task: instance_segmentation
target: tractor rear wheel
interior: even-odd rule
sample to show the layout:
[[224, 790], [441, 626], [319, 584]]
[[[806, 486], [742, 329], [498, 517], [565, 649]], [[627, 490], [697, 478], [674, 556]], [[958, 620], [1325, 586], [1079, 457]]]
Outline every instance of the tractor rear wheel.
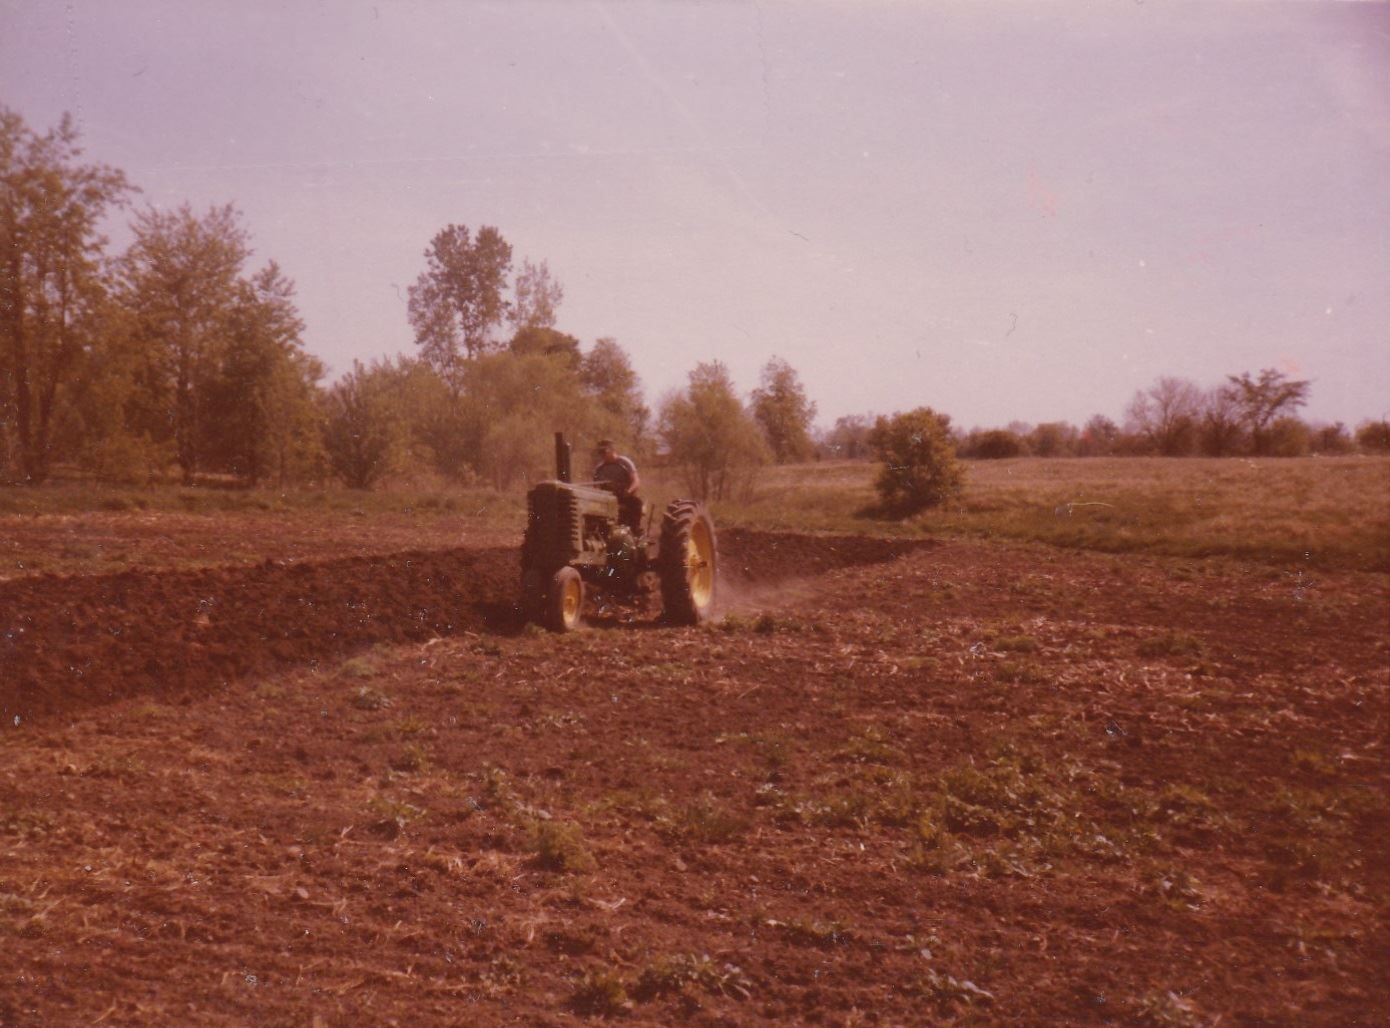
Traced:
[[675, 500], [668, 506], [662, 521], [657, 562], [660, 579], [665, 620], [676, 625], [695, 625], [707, 620], [713, 609], [717, 566], [715, 533], [711, 518], [703, 506], [693, 501]]
[[584, 583], [578, 571], [569, 565], [557, 570], [551, 579], [546, 600], [545, 621], [546, 627], [556, 632], [568, 632], [579, 628], [584, 597]]

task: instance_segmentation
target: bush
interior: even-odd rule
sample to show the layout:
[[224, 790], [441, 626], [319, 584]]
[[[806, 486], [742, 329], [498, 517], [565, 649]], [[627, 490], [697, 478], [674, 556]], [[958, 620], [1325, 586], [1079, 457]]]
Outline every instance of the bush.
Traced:
[[1312, 452], [1327, 455], [1344, 455], [1354, 452], [1355, 445], [1351, 436], [1341, 421], [1333, 424], [1320, 426], [1313, 431], [1311, 443]]
[[979, 459], [1007, 459], [1024, 455], [1027, 449], [1025, 441], [1016, 433], [1002, 429], [987, 431], [972, 439], [973, 445], [971, 455]]
[[949, 417], [925, 407], [877, 420], [869, 442], [883, 466], [875, 485], [885, 512], [905, 516], [942, 504], [960, 493], [963, 486], [964, 472], [957, 460], [951, 438]]
[[1369, 453], [1390, 453], [1390, 420], [1382, 420], [1375, 421], [1366, 421], [1359, 426], [1356, 433], [1357, 443], [1362, 450]]
[[1299, 457], [1308, 455], [1311, 447], [1312, 436], [1308, 426], [1295, 417], [1284, 417], [1275, 421], [1269, 428], [1265, 442], [1265, 448], [1268, 455], [1279, 457]]
[[132, 485], [149, 483], [173, 459], [168, 447], [162, 447], [150, 441], [147, 435], [136, 436], [122, 432], [113, 433], [90, 444], [81, 456], [81, 465], [103, 482]]
[[1075, 455], [1077, 441], [1079, 434], [1075, 428], [1066, 422], [1051, 422], [1037, 425], [1030, 434], [1028, 442], [1030, 450], [1035, 456], [1047, 458], [1065, 457]]

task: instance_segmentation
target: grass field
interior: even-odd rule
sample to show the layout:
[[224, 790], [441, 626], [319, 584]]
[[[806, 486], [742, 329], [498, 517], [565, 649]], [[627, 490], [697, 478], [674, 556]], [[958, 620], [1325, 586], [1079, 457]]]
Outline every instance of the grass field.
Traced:
[[875, 521], [860, 513], [873, 504], [874, 464], [829, 463], [769, 469], [752, 500], [716, 505], [717, 522], [793, 530], [950, 535], [1040, 541], [1069, 548], [1192, 557], [1223, 555], [1263, 561], [1368, 570], [1390, 570], [1390, 459], [1342, 458], [1193, 460], [1146, 458], [1059, 460], [1023, 459], [969, 463], [965, 491], [956, 503], [900, 523]]

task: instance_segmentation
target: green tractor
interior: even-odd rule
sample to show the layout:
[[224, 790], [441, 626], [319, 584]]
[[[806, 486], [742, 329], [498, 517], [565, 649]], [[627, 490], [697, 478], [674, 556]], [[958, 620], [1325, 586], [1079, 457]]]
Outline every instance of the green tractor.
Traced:
[[691, 500], [673, 500], [667, 507], [656, 535], [652, 533], [650, 507], [645, 512], [646, 532], [639, 535], [620, 522], [618, 496], [596, 483], [573, 483], [570, 448], [562, 433], [556, 433], [556, 480], [539, 482], [528, 493], [528, 520], [522, 547], [521, 564], [522, 605], [527, 619], [560, 633], [579, 627], [587, 593], [594, 592], [606, 601], [625, 606], [643, 605], [659, 588], [664, 620], [675, 625], [695, 625], [709, 618], [714, 603], [717, 561], [714, 526], [703, 505]]

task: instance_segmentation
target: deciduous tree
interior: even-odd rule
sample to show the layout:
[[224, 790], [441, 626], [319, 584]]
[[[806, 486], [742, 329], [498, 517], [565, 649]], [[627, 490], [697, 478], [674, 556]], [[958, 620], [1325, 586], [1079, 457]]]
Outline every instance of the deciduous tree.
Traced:
[[365, 366], [355, 360], [352, 370], [330, 388], [325, 397], [324, 446], [331, 469], [349, 488], [366, 490], [371, 488], [393, 469], [401, 449], [403, 428], [399, 413], [395, 410], [389, 390], [389, 378], [381, 365]]
[[549, 327], [529, 326], [518, 329], [507, 349], [519, 356], [542, 355], [562, 360], [572, 370], [577, 370], [581, 362], [581, 349], [579, 341], [576, 337]]
[[662, 405], [659, 418], [659, 430], [674, 465], [680, 468], [688, 488], [700, 499], [722, 499], [732, 496], [749, 478], [753, 469], [769, 460], [770, 454], [758, 426], [739, 399], [726, 366], [716, 361], [698, 364], [690, 373], [687, 389], [666, 398]]
[[1028, 444], [1033, 455], [1046, 458], [1053, 458], [1075, 455], [1078, 433], [1074, 426], [1065, 422], [1051, 422], [1038, 424], [1029, 435]]
[[273, 473], [282, 485], [307, 470], [317, 456], [312, 443], [319, 438], [314, 390], [323, 373], [322, 363], [303, 351], [300, 336], [304, 328], [293, 301], [294, 285], [273, 262], [246, 281], [241, 282], [230, 315], [228, 340], [208, 404], [206, 452], [215, 465], [254, 486]]
[[614, 434], [640, 447], [646, 434], [651, 412], [644, 402], [640, 379], [633, 368], [629, 356], [617, 341], [610, 337], [601, 337], [583, 357], [580, 366], [580, 379], [586, 393], [596, 399], [602, 408], [610, 414], [618, 426]]
[[1354, 451], [1355, 445], [1350, 433], [1341, 421], [1330, 424], [1322, 424], [1313, 430], [1311, 443], [1313, 452], [1330, 456], [1348, 454]]
[[1015, 458], [1027, 454], [1027, 442], [1020, 434], [1006, 429], [990, 429], [982, 432], [972, 431], [967, 442], [967, 455], [976, 459], [994, 460]]
[[1270, 427], [1281, 415], [1290, 414], [1306, 403], [1310, 388], [1310, 381], [1290, 380], [1287, 375], [1274, 369], [1263, 369], [1255, 379], [1248, 373], [1228, 377], [1242, 420], [1249, 431], [1253, 450], [1258, 456], [1271, 451]]
[[82, 163], [77, 130], [66, 114], [55, 129], [41, 135], [32, 132], [17, 113], [0, 106], [0, 415], [12, 429], [6, 432], [18, 459], [20, 481], [38, 485], [51, 471], [53, 433], [84, 353], [99, 345], [102, 325], [98, 312], [105, 298], [103, 249], [107, 240], [96, 229], [107, 210], [124, 202], [131, 189], [122, 172], [103, 165]]
[[234, 331], [238, 302], [246, 297], [240, 271], [250, 252], [247, 235], [232, 204], [211, 208], [199, 217], [187, 204], [169, 212], [152, 207], [139, 214], [132, 226], [135, 239], [120, 263], [122, 301], [135, 319], [135, 334], [146, 357], [135, 415], [138, 429], [155, 438], [169, 438], [186, 483], [205, 467], [211, 437], [210, 406]]
[[1307, 455], [1312, 449], [1313, 436], [1309, 426], [1299, 418], [1291, 416], [1283, 416], [1275, 420], [1266, 431], [1265, 455], [1277, 457], [1299, 457]]
[[784, 360], [775, 356], [762, 369], [760, 386], [752, 392], [752, 414], [762, 429], [777, 463], [790, 463], [809, 459], [812, 449], [810, 430], [817, 406], [808, 399], [796, 371]]
[[1358, 427], [1356, 433], [1356, 443], [1364, 451], [1370, 453], [1390, 453], [1390, 420], [1384, 419], [1363, 421]]
[[542, 260], [538, 264], [526, 259], [518, 273], [514, 285], [514, 299], [511, 306], [510, 319], [517, 332], [529, 328], [553, 328], [556, 320], [556, 309], [563, 300], [564, 292], [562, 285], [552, 276], [547, 262]]
[[423, 358], [455, 389], [461, 384], [463, 363], [495, 348], [491, 332], [510, 311], [505, 294], [513, 250], [494, 226], [481, 226], [475, 238], [467, 226], [450, 224], [435, 235], [425, 253], [427, 266], [408, 291], [408, 316]]

